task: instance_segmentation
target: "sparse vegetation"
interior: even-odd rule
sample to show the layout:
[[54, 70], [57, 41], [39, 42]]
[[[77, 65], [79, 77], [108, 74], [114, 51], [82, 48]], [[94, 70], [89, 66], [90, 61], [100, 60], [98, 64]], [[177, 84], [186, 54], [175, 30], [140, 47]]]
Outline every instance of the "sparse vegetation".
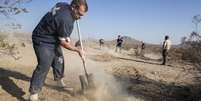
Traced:
[[195, 32], [192, 32], [189, 37], [183, 37], [181, 41], [181, 44], [177, 47], [171, 50], [171, 52], [170, 57], [174, 60], [178, 60], [178, 61], [180, 60], [188, 62], [199, 65], [201, 66], [201, 46], [200, 48], [201, 44], [201, 36]]
[[25, 3], [25, 2], [29, 2], [32, 0], [1, 0], [0, 3], [0, 14], [4, 14], [2, 15], [9, 17], [11, 15], [16, 15], [20, 13], [28, 13], [28, 10], [25, 8], [20, 7], [18, 4]]
[[192, 32], [188, 40], [184, 41], [182, 44], [182, 45], [181, 49], [183, 50], [182, 53], [182, 59], [185, 60], [189, 61], [193, 63], [199, 64], [201, 67], [201, 46], [200, 48], [201, 44], [201, 36], [198, 34], [194, 32]]
[[7, 36], [2, 34], [0, 34], [0, 55], [3, 54], [3, 55], [7, 55], [12, 57], [16, 60], [20, 59], [20, 57], [15, 56], [20, 53], [17, 51], [17, 47], [16, 44], [10, 44], [10, 43], [5, 41], [5, 40]]

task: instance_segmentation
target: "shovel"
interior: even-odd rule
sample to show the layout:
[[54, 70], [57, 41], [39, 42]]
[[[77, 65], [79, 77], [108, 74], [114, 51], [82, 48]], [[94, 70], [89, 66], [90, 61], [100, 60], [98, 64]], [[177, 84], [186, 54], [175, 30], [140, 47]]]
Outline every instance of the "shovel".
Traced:
[[[79, 77], [81, 85], [82, 91], [83, 94], [86, 90], [90, 89], [94, 89], [95, 87], [94, 81], [94, 77], [93, 74], [90, 73], [89, 75], [86, 68], [86, 64], [84, 60], [83, 62], [82, 60], [83, 64], [85, 75], [80, 75]], [[77, 29], [78, 35], [80, 42], [81, 51], [83, 52], [83, 46], [81, 34], [79, 23], [79, 22], [80, 21], [76, 20]]]

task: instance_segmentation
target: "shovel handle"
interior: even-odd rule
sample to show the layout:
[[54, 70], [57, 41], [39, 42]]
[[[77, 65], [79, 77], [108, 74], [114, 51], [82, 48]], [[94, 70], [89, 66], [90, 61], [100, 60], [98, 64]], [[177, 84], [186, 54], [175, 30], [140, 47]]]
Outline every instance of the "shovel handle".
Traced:
[[80, 29], [79, 20], [76, 20], [77, 29], [79, 41], [80, 41], [80, 46], [83, 53], [83, 46], [81, 33]]
[[[77, 30], [80, 43], [81, 49], [82, 53], [83, 51], [83, 46], [81, 33], [79, 24], [79, 20], [76, 20]], [[88, 77], [88, 74], [86, 68], [86, 64], [84, 60], [83, 62], [84, 70], [87, 77]]]

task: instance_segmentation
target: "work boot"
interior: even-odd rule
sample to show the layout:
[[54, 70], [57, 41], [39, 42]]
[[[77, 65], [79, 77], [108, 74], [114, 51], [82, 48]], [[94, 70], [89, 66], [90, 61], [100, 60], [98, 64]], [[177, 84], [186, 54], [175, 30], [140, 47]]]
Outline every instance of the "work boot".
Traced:
[[38, 93], [34, 94], [31, 94], [29, 100], [30, 101], [38, 101], [39, 100], [38, 97]]

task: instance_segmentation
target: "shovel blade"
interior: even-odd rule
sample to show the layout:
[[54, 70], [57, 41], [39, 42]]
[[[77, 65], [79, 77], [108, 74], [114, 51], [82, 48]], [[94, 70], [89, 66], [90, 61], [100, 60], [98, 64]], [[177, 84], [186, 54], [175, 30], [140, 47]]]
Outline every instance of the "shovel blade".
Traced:
[[87, 89], [88, 88], [87, 85], [88, 85], [86, 79], [84, 75], [80, 75], [79, 77], [81, 85], [81, 90], [83, 94]]

